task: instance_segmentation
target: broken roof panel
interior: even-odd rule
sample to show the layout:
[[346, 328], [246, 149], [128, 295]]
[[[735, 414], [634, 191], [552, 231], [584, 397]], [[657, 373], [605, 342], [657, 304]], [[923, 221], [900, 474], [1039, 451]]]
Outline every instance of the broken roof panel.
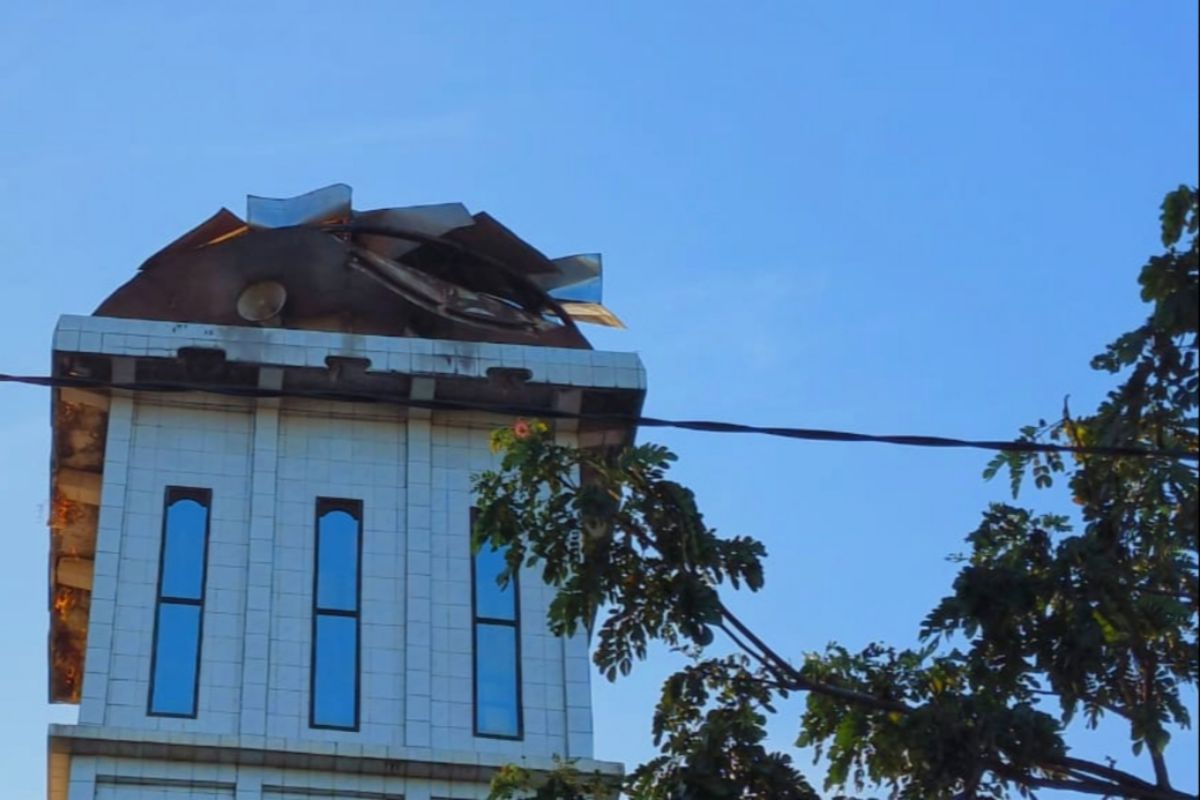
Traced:
[[602, 256], [598, 254], [582, 254], [553, 259], [558, 271], [550, 275], [534, 277], [534, 282], [558, 300], [597, 304], [602, 301]]
[[[475, 224], [472, 215], [461, 203], [439, 204], [377, 210], [353, 213], [353, 219], [356, 224], [366, 227], [375, 226], [410, 231], [432, 237], [442, 236], [453, 230]], [[388, 258], [398, 258], [420, 246], [418, 241], [362, 233], [357, 237], [361, 245]]]
[[253, 227], [278, 228], [322, 222], [348, 219], [351, 212], [351, 186], [338, 183], [291, 198], [271, 198], [247, 195], [247, 223]]
[[198, 248], [246, 230], [247, 226], [242, 220], [226, 208], [221, 208], [215, 214], [148, 258], [139, 269], [144, 270], [152, 267], [167, 255]]
[[[96, 315], [241, 325], [252, 324], [376, 334], [579, 347], [590, 347], [576, 326], [577, 321], [620, 326], [619, 320], [601, 305], [602, 267], [599, 255], [580, 255], [551, 260], [486, 213], [473, 214], [459, 203], [353, 211], [349, 186], [337, 184], [293, 198], [249, 197], [246, 223], [225, 208], [147, 260], [138, 274], [99, 305]], [[270, 283], [279, 302], [275, 313], [245, 315], [244, 309], [256, 306], [251, 295]]]

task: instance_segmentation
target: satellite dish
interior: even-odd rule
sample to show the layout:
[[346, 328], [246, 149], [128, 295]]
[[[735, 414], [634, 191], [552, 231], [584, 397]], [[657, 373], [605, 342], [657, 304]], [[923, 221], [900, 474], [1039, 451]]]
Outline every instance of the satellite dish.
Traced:
[[279, 315], [286, 302], [287, 292], [284, 286], [277, 282], [268, 280], [252, 284], [244, 289], [238, 297], [236, 306], [238, 315], [247, 321], [268, 324]]

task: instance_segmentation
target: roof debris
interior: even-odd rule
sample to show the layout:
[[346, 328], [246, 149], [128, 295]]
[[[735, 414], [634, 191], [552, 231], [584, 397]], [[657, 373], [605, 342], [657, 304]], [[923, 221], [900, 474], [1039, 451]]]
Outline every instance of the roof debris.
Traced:
[[257, 325], [370, 334], [589, 348], [575, 322], [624, 327], [602, 303], [602, 261], [597, 253], [550, 259], [484, 212], [473, 214], [458, 203], [353, 211], [350, 186], [336, 184], [291, 198], [248, 197], [245, 221], [225, 208], [146, 260], [136, 276], [107, 297], [94, 314], [103, 316], [240, 325]]

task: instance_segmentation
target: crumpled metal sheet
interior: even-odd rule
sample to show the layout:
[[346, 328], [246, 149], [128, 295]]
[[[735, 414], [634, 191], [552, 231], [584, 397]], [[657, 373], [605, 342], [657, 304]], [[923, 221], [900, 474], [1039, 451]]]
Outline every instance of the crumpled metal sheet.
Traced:
[[557, 273], [547, 276], [538, 276], [533, 280], [553, 297], [560, 300], [587, 303], [600, 303], [602, 299], [602, 258], [600, 254], [580, 254], [554, 259], [554, 263], [558, 269]]
[[575, 321], [622, 329], [626, 327], [621, 320], [602, 304], [603, 287], [602, 256], [597, 254], [580, 254], [553, 259], [559, 270], [558, 274], [533, 276], [534, 282], [547, 291], [550, 296], [560, 301], [564, 310]]
[[450, 231], [445, 238], [480, 252], [484, 252], [524, 274], [554, 273], [556, 268], [550, 259], [485, 212], [473, 214], [473, 225]]
[[546, 331], [554, 326], [542, 316], [513, 306], [487, 294], [477, 292], [441, 279], [392, 259], [385, 258], [365, 247], [351, 246], [354, 256], [349, 263], [352, 267], [363, 271], [382, 285], [415, 306], [462, 323], [487, 328], [496, 327], [533, 332]]
[[586, 303], [564, 302], [562, 306], [568, 315], [577, 322], [584, 322], [613, 328], [622, 329], [626, 327], [620, 319], [602, 304], [596, 303]]
[[[474, 221], [469, 211], [460, 202], [443, 204], [384, 209], [353, 213], [352, 220], [358, 224], [407, 230], [435, 237], [441, 236], [455, 229], [473, 225]], [[362, 234], [356, 238], [361, 245], [385, 257], [395, 259], [420, 247], [420, 242], [376, 235]]]
[[602, 263], [598, 255], [580, 255], [551, 260], [486, 213], [471, 214], [462, 204], [453, 203], [353, 212], [348, 185], [336, 184], [292, 199], [249, 197], [246, 223], [225, 208], [147, 260], [138, 274], [104, 301], [95, 313], [103, 315], [240, 325], [250, 322], [237, 314], [237, 297], [248, 285], [272, 280], [285, 286], [288, 300], [274, 324], [299, 328], [589, 348], [574, 321], [620, 326], [620, 321], [601, 305]]
[[247, 223], [252, 227], [279, 228], [327, 221], [348, 219], [350, 215], [352, 190], [350, 186], [338, 183], [290, 198], [272, 198], [247, 195]]

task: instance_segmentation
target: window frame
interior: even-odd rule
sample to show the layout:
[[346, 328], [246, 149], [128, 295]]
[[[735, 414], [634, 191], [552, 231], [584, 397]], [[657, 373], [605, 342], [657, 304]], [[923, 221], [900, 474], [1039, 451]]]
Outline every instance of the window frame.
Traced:
[[[147, 716], [193, 719], [197, 718], [204, 632], [204, 612], [207, 590], [207, 571], [212, 515], [212, 489], [206, 488], [168, 485], [164, 489], [164, 497], [161, 528], [150, 665], [149, 688], [147, 699]], [[159, 644], [161, 608], [164, 603], [172, 605], [184, 605], [198, 607], [195, 665], [190, 713], [155, 710], [154, 705]], [[169, 512], [172, 505], [180, 500], [190, 500], [203, 506], [205, 510], [202, 556], [200, 566], [200, 595], [198, 599], [163, 595]]]
[[[471, 550], [471, 540], [479, 512], [477, 506], [470, 509], [471, 530], [468, 537], [468, 554], [470, 563], [472, 638], [472, 729], [474, 737], [512, 741], [521, 741], [524, 737], [523, 688], [521, 633], [521, 610], [519, 573], [512, 575], [509, 586], [513, 593], [513, 618], [509, 620], [479, 615], [478, 609], [477, 586], [477, 569], [478, 553]], [[514, 639], [516, 729], [514, 734], [504, 734], [480, 731], [479, 724], [479, 631], [481, 625], [512, 627]]]
[[[309, 673], [309, 728], [314, 729], [349, 731], [359, 731], [361, 722], [362, 639], [361, 635], [362, 595], [363, 503], [360, 499], [317, 497], [314, 508], [314, 545], [311, 608], [311, 631]], [[321, 615], [355, 619], [355, 640], [353, 700], [353, 724], [349, 726], [316, 721], [317, 657], [317, 638], [318, 620]], [[322, 516], [333, 511], [340, 511], [350, 514], [357, 523], [355, 555], [355, 607], [353, 611], [342, 609], [324, 609], [319, 606], [319, 598], [321, 523]]]

